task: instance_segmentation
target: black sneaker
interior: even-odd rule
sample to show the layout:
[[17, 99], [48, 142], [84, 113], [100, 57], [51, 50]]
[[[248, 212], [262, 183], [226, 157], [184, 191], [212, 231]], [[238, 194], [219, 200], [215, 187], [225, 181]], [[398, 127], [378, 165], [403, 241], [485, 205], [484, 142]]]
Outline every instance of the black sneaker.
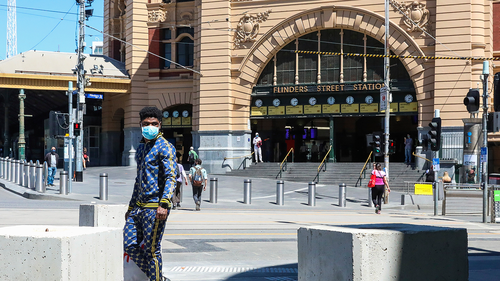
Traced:
[[376, 205], [375, 209], [375, 213], [378, 214], [379, 212], [379, 205]]
[[176, 205], [173, 205], [172, 208], [174, 210], [176, 210]]
[[181, 204], [179, 203], [177, 203], [177, 207], [180, 208], [181, 206]]

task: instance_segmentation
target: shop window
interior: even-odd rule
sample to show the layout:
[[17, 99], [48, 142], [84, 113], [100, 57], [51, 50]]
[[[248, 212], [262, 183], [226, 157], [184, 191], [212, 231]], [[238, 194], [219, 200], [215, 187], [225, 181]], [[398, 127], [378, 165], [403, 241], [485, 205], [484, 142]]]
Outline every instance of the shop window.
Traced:
[[[321, 82], [323, 83], [340, 82], [340, 57], [336, 55], [322, 55], [321, 58]], [[321, 32], [321, 52], [333, 52], [340, 53], [341, 48], [340, 47], [341, 39], [340, 34], [340, 30], [325, 30]]]
[[177, 42], [177, 55], [176, 62], [184, 66], [193, 66], [194, 50], [194, 42], [188, 37], [184, 37], [181, 41]]
[[[343, 60], [344, 64], [344, 82], [354, 82], [363, 81], [363, 57], [346, 56]], [[343, 47], [344, 53], [351, 53], [364, 54], [364, 39], [363, 41], [364, 34], [347, 30], [344, 30], [344, 34]]]
[[[317, 79], [318, 54], [299, 54], [298, 62], [299, 64], [299, 83], [316, 83]], [[298, 42], [299, 42], [298, 50], [303, 51], [318, 51], [318, 39], [317, 34], [318, 33], [314, 32], [301, 37]]]
[[[367, 57], [366, 59], [368, 68], [367, 69], [367, 81], [384, 81], [384, 58], [377, 58]], [[373, 38], [367, 36], [366, 50], [367, 54], [378, 54], [382, 55], [385, 53], [383, 44], [377, 40]]]
[[294, 40], [277, 53], [277, 85], [291, 84], [295, 84], [295, 54], [294, 52], [296, 48], [295, 41]]

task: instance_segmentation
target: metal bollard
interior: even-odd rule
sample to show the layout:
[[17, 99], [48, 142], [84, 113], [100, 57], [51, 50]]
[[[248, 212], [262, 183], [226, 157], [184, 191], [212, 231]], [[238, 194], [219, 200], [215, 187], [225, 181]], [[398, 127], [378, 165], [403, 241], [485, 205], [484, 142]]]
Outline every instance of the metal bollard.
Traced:
[[280, 180], [276, 182], [276, 205], [280, 205], [280, 206], [284, 205], [284, 181]]
[[102, 200], [107, 201], [108, 199], [108, 174], [106, 173], [102, 173], [100, 174], [99, 189], [99, 199]]
[[0, 157], [0, 178], [3, 178], [3, 174], [4, 158], [2, 157]]
[[48, 178], [48, 167], [47, 162], [44, 162], [43, 165], [43, 171], [44, 185], [47, 186]]
[[14, 160], [14, 170], [13, 168], [14, 174], [13, 181], [14, 183], [19, 184], [19, 164], [20, 160]]
[[43, 165], [42, 165], [37, 162], [36, 167], [35, 185], [35, 189], [37, 192], [44, 193], [47, 191], [43, 182]]
[[372, 188], [368, 188], [368, 203], [369, 207], [374, 207], [373, 201], [372, 198]]
[[345, 183], [341, 183], [340, 185], [339, 183], [339, 207], [346, 207], [346, 185]]
[[316, 183], [314, 182], [309, 182], [308, 189], [308, 205], [311, 206], [316, 206]]
[[251, 204], [251, 179], [245, 179], [244, 182], [244, 204]]
[[30, 169], [30, 163], [26, 161], [24, 163], [24, 175], [23, 186], [27, 188], [29, 188], [29, 181], [30, 177], [29, 173]]
[[5, 179], [8, 181], [10, 181], [10, 165], [11, 167], [10, 163], [12, 159], [8, 158], [6, 160], [5, 175], [6, 173]]
[[23, 160], [19, 160], [18, 163], [18, 174], [19, 180], [18, 184], [21, 186], [23, 185], [24, 175], [24, 162]]
[[217, 203], [218, 195], [218, 178], [210, 178], [210, 203], [214, 203], [215, 204]]
[[10, 159], [10, 178], [9, 180], [13, 182], [16, 180], [15, 171], [16, 173], [16, 164], [14, 159]]
[[68, 172], [66, 171], [61, 171], [60, 174], [60, 194], [63, 195], [67, 195], [68, 193]]
[[31, 159], [30, 161], [30, 165], [29, 174], [30, 175], [29, 180], [29, 188], [31, 189], [35, 189], [35, 178], [36, 168], [36, 164], [33, 163]]

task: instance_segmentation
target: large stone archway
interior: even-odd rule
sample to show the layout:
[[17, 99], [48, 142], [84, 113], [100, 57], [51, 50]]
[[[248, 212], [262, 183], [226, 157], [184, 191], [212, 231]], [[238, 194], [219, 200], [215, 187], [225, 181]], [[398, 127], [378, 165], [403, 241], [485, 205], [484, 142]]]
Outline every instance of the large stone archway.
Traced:
[[[239, 78], [255, 85], [260, 74], [267, 64], [279, 50], [293, 40], [308, 33], [324, 29], [340, 28], [347, 29], [363, 33], [376, 39], [383, 42], [385, 37], [385, 19], [380, 15], [365, 9], [348, 6], [332, 6], [328, 7], [321, 7], [302, 12], [282, 21], [266, 33], [254, 44], [245, 57], [242, 62], [239, 69], [240, 73]], [[409, 35], [399, 26], [391, 22], [389, 41], [392, 51], [397, 55], [411, 55], [426, 56], [420, 48], [413, 38]], [[407, 58], [401, 60], [413, 82], [417, 96], [423, 93], [423, 77], [424, 68], [422, 67], [424, 60]]]

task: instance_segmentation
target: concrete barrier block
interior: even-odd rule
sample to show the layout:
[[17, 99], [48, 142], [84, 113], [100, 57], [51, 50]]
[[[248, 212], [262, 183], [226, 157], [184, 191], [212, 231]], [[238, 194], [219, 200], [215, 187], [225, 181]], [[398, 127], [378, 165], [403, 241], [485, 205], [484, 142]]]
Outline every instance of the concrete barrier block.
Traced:
[[464, 281], [468, 280], [468, 245], [466, 229], [450, 228], [404, 224], [382, 224], [378, 225], [358, 225], [339, 227], [307, 227], [298, 229], [298, 271], [299, 281], [347, 280], [358, 281], [365, 280], [376, 281], [404, 280], [409, 281], [417, 280]]
[[110, 227], [123, 228], [125, 224], [125, 214], [129, 205], [115, 205], [93, 204], [80, 204], [79, 219], [79, 226], [104, 227]]
[[63, 226], [30, 226], [23, 225], [17, 226], [0, 228], [0, 280], [80, 281], [97, 280], [123, 281], [123, 246], [122, 230], [115, 228], [98, 228]]

